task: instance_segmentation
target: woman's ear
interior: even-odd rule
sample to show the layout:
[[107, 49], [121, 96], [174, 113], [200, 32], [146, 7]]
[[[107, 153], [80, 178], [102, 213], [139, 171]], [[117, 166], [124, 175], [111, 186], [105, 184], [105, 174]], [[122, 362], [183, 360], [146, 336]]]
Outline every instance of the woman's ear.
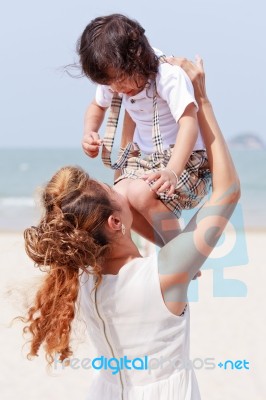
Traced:
[[120, 218], [119, 215], [115, 214], [112, 214], [112, 215], [108, 217], [107, 223], [109, 228], [113, 231], [121, 231], [122, 223]]

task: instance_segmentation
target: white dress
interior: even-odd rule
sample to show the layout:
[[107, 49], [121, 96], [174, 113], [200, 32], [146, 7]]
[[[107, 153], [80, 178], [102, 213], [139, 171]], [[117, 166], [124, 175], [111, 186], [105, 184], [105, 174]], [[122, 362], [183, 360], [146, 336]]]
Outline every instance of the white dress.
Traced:
[[[107, 359], [116, 358], [122, 363], [118, 369], [103, 368], [97, 373], [90, 387], [86, 400], [199, 400], [200, 396], [196, 379], [189, 357], [189, 310], [188, 306], [183, 316], [177, 316], [171, 313], [167, 308], [162, 297], [157, 265], [157, 254], [147, 257], [134, 259], [122, 267], [117, 275], [104, 275], [103, 280], [97, 290], [93, 290], [94, 286], [94, 277], [83, 273], [80, 278], [80, 303], [86, 317], [86, 323], [91, 339], [97, 350], [97, 354]], [[125, 364], [125, 357], [133, 363]]]

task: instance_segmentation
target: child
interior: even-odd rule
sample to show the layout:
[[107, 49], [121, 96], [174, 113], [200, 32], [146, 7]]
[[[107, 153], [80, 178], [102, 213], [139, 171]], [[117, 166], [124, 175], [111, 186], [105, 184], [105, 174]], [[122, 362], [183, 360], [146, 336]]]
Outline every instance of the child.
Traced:
[[[108, 122], [108, 131], [104, 141], [102, 157], [105, 163], [112, 167], [121, 169], [121, 176], [115, 181], [120, 192], [126, 194], [134, 211], [134, 222], [133, 229], [147, 237], [147, 233], [143, 231], [144, 221], [153, 226], [158, 235], [156, 239], [158, 244], [167, 242], [176, 234], [179, 224], [176, 218], [171, 223], [170, 227], [163, 227], [161, 218], [165, 220], [165, 212], [172, 211], [173, 215], [179, 219], [182, 209], [194, 208], [208, 192], [210, 184], [210, 178], [207, 159], [197, 122], [197, 107], [191, 82], [182, 69], [177, 66], [159, 62], [160, 51], [152, 49], [144, 33], [144, 29], [136, 22], [118, 13], [108, 16], [95, 18], [85, 29], [78, 44], [81, 65], [85, 75], [98, 84], [95, 100], [89, 106], [85, 116], [85, 125], [83, 141], [83, 150], [91, 157], [96, 157], [102, 144], [98, 131], [103, 121], [107, 107], [111, 107], [112, 113]], [[127, 144], [117, 163], [111, 166], [110, 158], [121, 102], [136, 125], [134, 133], [134, 143]], [[130, 179], [139, 179], [139, 191], [131, 192]], [[145, 154], [142, 159], [140, 151]], [[125, 143], [125, 137], [121, 141]]]

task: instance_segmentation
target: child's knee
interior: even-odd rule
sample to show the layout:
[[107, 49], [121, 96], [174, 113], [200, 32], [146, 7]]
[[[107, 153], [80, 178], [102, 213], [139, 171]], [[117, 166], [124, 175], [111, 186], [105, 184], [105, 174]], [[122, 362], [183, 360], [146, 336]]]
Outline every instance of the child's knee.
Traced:
[[152, 191], [150, 189], [149, 185], [144, 181], [140, 179], [136, 179], [131, 181], [128, 187], [127, 192], [128, 199], [132, 207], [142, 214], [152, 207], [154, 207], [158, 201], [158, 196]]

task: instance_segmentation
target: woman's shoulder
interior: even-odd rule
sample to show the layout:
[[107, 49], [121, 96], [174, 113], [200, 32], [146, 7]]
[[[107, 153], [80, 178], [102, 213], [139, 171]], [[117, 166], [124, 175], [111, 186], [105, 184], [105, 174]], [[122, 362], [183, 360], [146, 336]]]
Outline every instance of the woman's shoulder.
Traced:
[[[117, 274], [102, 274], [102, 279], [107, 280], [114, 280], [112, 279], [120, 280], [129, 279], [133, 275], [150, 270], [151, 272], [151, 268], [157, 266], [158, 261], [157, 260], [157, 253], [152, 254], [144, 257], [136, 257], [129, 261], [121, 267]], [[87, 272], [83, 271], [79, 276], [80, 284], [83, 285], [89, 282], [94, 280], [93, 271], [89, 266]]]
[[137, 257], [133, 259], [124, 265], [122, 267], [119, 271], [117, 275], [113, 275], [116, 276], [124, 274], [130, 275], [138, 273], [141, 271], [145, 272], [145, 269], [149, 268], [153, 266], [157, 265], [157, 255], [158, 254], [154, 253], [153, 254], [143, 257]]

